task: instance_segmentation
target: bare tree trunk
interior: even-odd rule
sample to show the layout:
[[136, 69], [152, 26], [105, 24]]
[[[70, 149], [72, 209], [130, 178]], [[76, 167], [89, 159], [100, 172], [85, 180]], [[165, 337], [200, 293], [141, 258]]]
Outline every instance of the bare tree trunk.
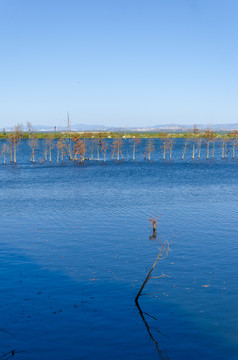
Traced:
[[198, 147], [198, 157], [200, 160], [201, 146], [202, 140], [200, 139], [199, 138]]
[[14, 142], [14, 163], [16, 163], [16, 144]]
[[195, 141], [193, 141], [193, 149], [192, 158], [194, 161], [195, 153]]
[[97, 145], [97, 159], [99, 162], [99, 145]]
[[213, 144], [212, 157], [213, 158], [214, 158], [215, 148], [215, 141], [214, 139]]
[[133, 161], [135, 161], [135, 156], [136, 144], [134, 140], [133, 151]]
[[227, 146], [227, 142], [226, 140], [225, 147], [225, 158], [227, 158], [227, 152], [228, 154]]
[[120, 148], [119, 143], [118, 141], [117, 155], [117, 160], [119, 161]]
[[184, 149], [182, 157], [182, 161], [183, 160], [185, 155], [187, 144], [187, 139], [185, 142]]
[[207, 144], [207, 159], [209, 159], [209, 149], [210, 143], [208, 139]]
[[46, 163], [47, 161], [47, 154], [48, 156], [47, 152], [47, 148], [46, 146], [44, 153], [45, 157], [44, 155], [45, 159]]

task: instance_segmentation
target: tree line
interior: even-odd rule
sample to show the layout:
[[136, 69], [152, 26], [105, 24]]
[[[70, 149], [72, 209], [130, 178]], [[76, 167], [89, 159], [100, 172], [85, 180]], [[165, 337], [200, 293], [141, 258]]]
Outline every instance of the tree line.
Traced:
[[[56, 162], [63, 162], [66, 158], [71, 161], [82, 162], [89, 160], [102, 160], [105, 162], [109, 153], [111, 160], [124, 160], [123, 148], [126, 140], [130, 142], [130, 147], [132, 159], [134, 162], [141, 142], [141, 135], [136, 133], [127, 135], [116, 133], [89, 133], [74, 133], [69, 131], [58, 133], [49, 133], [41, 134], [34, 132], [32, 127], [28, 123], [28, 133], [24, 132], [22, 125], [16, 125], [13, 131], [7, 133], [3, 131], [2, 144], [0, 150], [0, 154], [4, 165], [8, 158], [11, 163], [17, 163], [17, 150], [22, 139], [27, 139], [30, 150], [30, 162], [35, 163], [37, 153], [40, 157], [38, 160], [42, 163], [47, 161], [52, 162], [52, 154], [53, 148], [56, 152]], [[238, 131], [236, 130], [224, 135], [219, 135], [209, 129], [201, 134], [195, 126], [191, 133], [183, 134], [184, 142], [181, 155], [182, 160], [184, 160], [188, 148], [192, 149], [192, 160], [196, 158], [200, 159], [201, 155], [202, 144], [205, 145], [207, 159], [214, 158], [215, 154], [216, 144], [220, 145], [222, 159], [226, 159], [229, 152], [232, 151], [232, 158], [236, 158], [236, 150], [238, 146]], [[177, 139], [164, 132], [156, 135], [160, 140], [160, 146], [163, 156], [163, 160], [172, 159], [174, 147]], [[145, 138], [144, 159], [150, 161], [151, 155], [155, 150], [154, 137]], [[39, 143], [40, 139], [43, 143], [42, 147]], [[107, 140], [111, 137], [111, 141]]]

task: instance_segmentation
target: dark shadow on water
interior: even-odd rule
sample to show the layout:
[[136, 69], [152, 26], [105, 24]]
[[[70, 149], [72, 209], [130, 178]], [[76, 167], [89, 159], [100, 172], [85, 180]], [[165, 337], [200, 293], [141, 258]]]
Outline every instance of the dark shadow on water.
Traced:
[[142, 310], [137, 300], [136, 302], [135, 302], [138, 309], [140, 315], [148, 333], [150, 338], [153, 342], [154, 344], [159, 357], [162, 360], [169, 360], [169, 358], [166, 351], [162, 350], [159, 349], [159, 347], [158, 343], [152, 334], [151, 330], [148, 323], [147, 322], [144, 316], [144, 314], [145, 314], [150, 317], [154, 319], [154, 320], [158, 320], [156, 318], [142, 311]]

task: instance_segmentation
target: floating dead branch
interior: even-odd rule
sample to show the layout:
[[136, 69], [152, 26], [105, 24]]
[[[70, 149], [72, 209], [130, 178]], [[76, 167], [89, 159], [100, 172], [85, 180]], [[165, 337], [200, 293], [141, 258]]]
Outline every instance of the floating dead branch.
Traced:
[[[135, 299], [135, 302], [138, 303], [138, 300], [148, 280], [152, 279], [151, 274], [155, 267], [158, 262], [159, 261], [164, 260], [168, 255], [172, 241], [170, 242], [166, 242], [162, 244], [161, 248], [157, 257], [145, 280], [144, 281]], [[161, 278], [166, 276], [167, 275], [163, 274], [158, 277], [155, 278]]]

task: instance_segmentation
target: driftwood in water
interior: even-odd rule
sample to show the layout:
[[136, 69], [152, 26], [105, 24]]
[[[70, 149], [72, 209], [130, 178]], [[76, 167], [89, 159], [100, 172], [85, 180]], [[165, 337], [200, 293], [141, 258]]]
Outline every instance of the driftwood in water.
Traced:
[[[142, 285], [135, 299], [136, 304], [137, 303], [140, 296], [145, 286], [149, 279], [152, 279], [151, 274], [155, 267], [158, 261], [161, 260], [165, 259], [168, 255], [169, 249], [170, 251], [170, 247], [171, 241], [170, 243], [166, 242], [162, 245], [162, 246], [156, 259], [145, 280]], [[166, 276], [167, 275], [163, 274], [157, 277], [155, 278], [161, 278]]]

